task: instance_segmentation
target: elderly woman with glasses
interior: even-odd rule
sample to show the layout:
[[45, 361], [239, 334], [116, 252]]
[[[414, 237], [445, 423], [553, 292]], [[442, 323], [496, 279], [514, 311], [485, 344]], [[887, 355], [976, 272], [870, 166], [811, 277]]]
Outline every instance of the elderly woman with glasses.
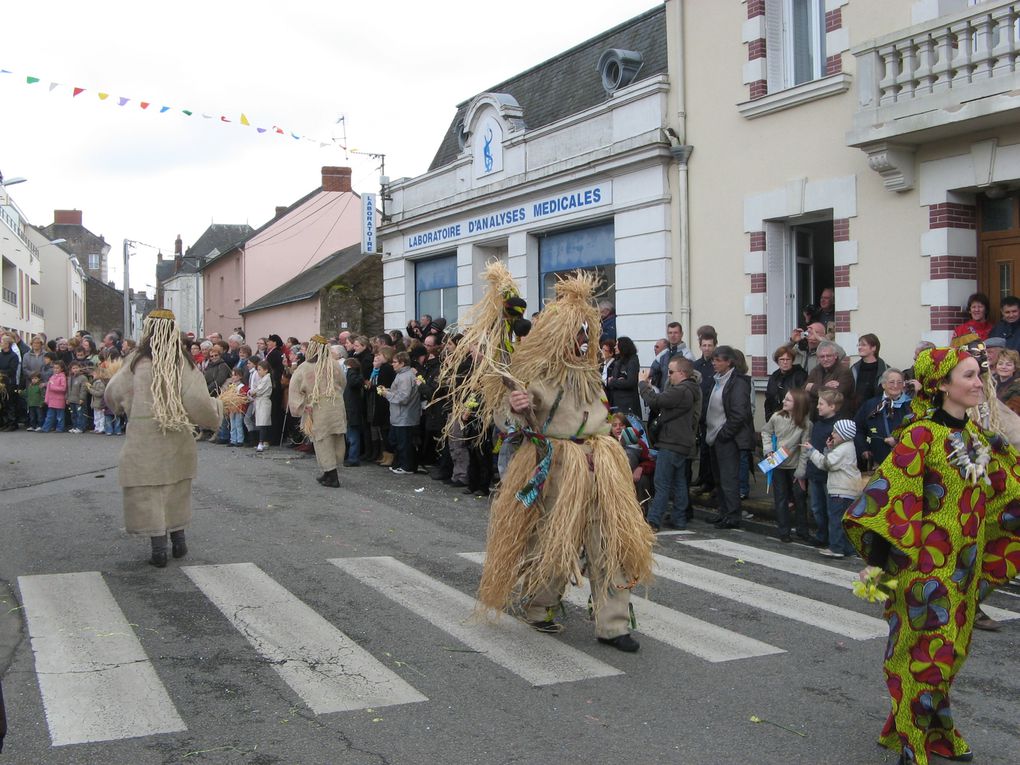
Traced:
[[[809, 372], [805, 388], [811, 396], [812, 402], [811, 411], [813, 420], [817, 417], [818, 392], [826, 389], [835, 390], [842, 394], [846, 410], [854, 395], [854, 380], [850, 370], [845, 362], [846, 354], [838, 344], [830, 341], [823, 341], [818, 345], [816, 353], [818, 365]], [[846, 412], [842, 410], [836, 416], [847, 416]]]
[[880, 379], [881, 394], [866, 401], [859, 409], [855, 418], [857, 426], [856, 445], [858, 454], [866, 464], [865, 470], [883, 463], [897, 441], [894, 434], [909, 411], [910, 397], [905, 388], [904, 375], [899, 369], [887, 368]]

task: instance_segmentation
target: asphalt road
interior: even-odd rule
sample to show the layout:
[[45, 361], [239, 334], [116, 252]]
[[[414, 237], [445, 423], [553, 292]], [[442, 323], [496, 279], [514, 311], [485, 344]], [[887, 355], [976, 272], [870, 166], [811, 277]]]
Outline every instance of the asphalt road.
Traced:
[[[188, 557], [160, 571], [147, 565], [147, 541], [124, 534], [116, 466], [122, 438], [24, 433], [0, 434], [0, 666], [11, 728], [0, 763], [63, 765], [103, 763], [400, 764], [620, 763], [868, 765], [897, 759], [874, 743], [889, 708], [880, 667], [884, 641], [879, 607], [854, 599], [848, 590], [858, 563], [825, 561], [813, 550], [744, 531], [719, 532], [698, 521], [687, 535], [659, 536], [660, 575], [644, 596], [660, 606], [636, 604], [641, 652], [629, 656], [597, 643], [582, 606], [566, 606], [566, 631], [554, 637], [474, 619], [470, 607], [480, 568], [469, 556], [484, 549], [487, 503], [420, 476], [398, 477], [374, 466], [342, 470], [339, 491], [318, 487], [314, 459], [275, 449], [265, 455], [201, 443]], [[968, 663], [953, 690], [956, 719], [983, 764], [1015, 765], [1019, 760], [1020, 621], [1011, 621], [998, 633], [977, 633]], [[1020, 592], [995, 593], [992, 605], [1020, 613]]]

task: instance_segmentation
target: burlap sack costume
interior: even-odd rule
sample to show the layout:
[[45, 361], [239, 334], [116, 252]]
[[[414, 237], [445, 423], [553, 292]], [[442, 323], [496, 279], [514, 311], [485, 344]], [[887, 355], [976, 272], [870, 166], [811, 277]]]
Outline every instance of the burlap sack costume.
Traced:
[[320, 335], [314, 335], [309, 342], [306, 353], [306, 360], [294, 371], [289, 388], [289, 412], [296, 417], [303, 417], [303, 429], [310, 437], [315, 447], [315, 455], [320, 468], [325, 474], [335, 470], [344, 460], [347, 424], [343, 393], [346, 381], [337, 361], [333, 359], [326, 338]]

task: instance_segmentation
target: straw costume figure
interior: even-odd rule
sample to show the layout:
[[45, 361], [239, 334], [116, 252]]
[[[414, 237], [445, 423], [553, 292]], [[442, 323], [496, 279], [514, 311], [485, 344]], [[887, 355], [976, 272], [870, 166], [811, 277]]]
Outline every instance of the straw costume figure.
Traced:
[[209, 396], [205, 380], [182, 343], [182, 337], [173, 313], [162, 309], [151, 312], [143, 324], [143, 335], [137, 349], [110, 380], [105, 390], [106, 403], [114, 413], [128, 415], [129, 424], [120, 460], [119, 479], [123, 492], [126, 531], [150, 537], [152, 550], [150, 564], [164, 568], [167, 563], [167, 532], [170, 532], [173, 558], [183, 557], [187, 552], [184, 530], [191, 521], [191, 484], [197, 469], [197, 449], [193, 435], [194, 426], [210, 429], [217, 428], [223, 416], [221, 402]]
[[297, 367], [291, 379], [289, 389], [289, 410], [294, 417], [302, 417], [303, 429], [313, 442], [318, 466], [324, 473], [316, 480], [324, 486], [335, 488], [340, 486], [337, 470], [345, 455], [345, 435], [347, 428], [346, 412], [343, 396], [346, 381], [337, 361], [332, 358], [327, 339], [320, 335], [315, 335], [310, 339], [306, 352], [306, 361]]
[[979, 604], [999, 585], [1016, 575], [1020, 560], [1020, 473], [1016, 451], [994, 432], [986, 431], [965, 414], [982, 400], [980, 365], [966, 350], [940, 348], [921, 351], [914, 368], [921, 388], [899, 433], [898, 442], [857, 501], [846, 512], [843, 523], [849, 540], [873, 568], [862, 572], [888, 590], [884, 613], [890, 628], [883, 669], [893, 706], [878, 743], [900, 753], [900, 765], [927, 765], [931, 755], [958, 761], [972, 760], [971, 749], [955, 726], [949, 697], [952, 684], [967, 657]]
[[482, 607], [519, 614], [540, 632], [559, 632], [563, 627], [553, 619], [567, 583], [579, 584], [586, 573], [590, 579], [597, 639], [629, 653], [640, 648], [631, 635], [630, 588], [651, 578], [653, 536], [636, 501], [628, 459], [618, 441], [611, 436], [608, 408], [597, 366], [597, 342], [588, 343], [587, 327], [598, 331], [601, 319], [593, 300], [596, 280], [581, 272], [556, 284], [556, 300], [544, 308], [533, 330], [514, 348], [511, 343], [515, 322], [523, 312], [516, 287], [504, 267], [493, 263], [485, 272], [491, 288], [469, 316], [469, 325], [456, 352], [447, 359], [447, 374], [461, 366], [456, 354], [476, 352], [477, 363], [454, 397], [454, 417], [472, 407], [484, 427], [494, 421], [511, 424], [504, 448], [515, 448], [491, 507], [485, 562], [478, 597]]

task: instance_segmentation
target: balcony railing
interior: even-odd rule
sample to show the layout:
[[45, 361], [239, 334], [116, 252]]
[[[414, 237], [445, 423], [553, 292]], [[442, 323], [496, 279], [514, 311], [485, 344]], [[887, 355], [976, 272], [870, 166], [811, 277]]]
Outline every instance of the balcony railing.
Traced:
[[[1020, 0], [992, 0], [953, 15], [944, 16], [860, 45], [853, 50], [857, 63], [858, 108], [846, 143], [869, 152], [869, 164], [879, 172], [906, 159], [895, 154], [913, 150], [921, 143], [1001, 125], [1020, 118], [1020, 101], [1014, 94], [1020, 87]], [[907, 188], [902, 179], [891, 185], [889, 176], [885, 184], [891, 188]]]
[[44, 308], [34, 303], [32, 303], [30, 308], [32, 314], [41, 318], [45, 318], [45, 313]]
[[17, 306], [17, 295], [15, 291], [6, 288], [2, 288], [2, 297], [3, 301], [12, 305]]

